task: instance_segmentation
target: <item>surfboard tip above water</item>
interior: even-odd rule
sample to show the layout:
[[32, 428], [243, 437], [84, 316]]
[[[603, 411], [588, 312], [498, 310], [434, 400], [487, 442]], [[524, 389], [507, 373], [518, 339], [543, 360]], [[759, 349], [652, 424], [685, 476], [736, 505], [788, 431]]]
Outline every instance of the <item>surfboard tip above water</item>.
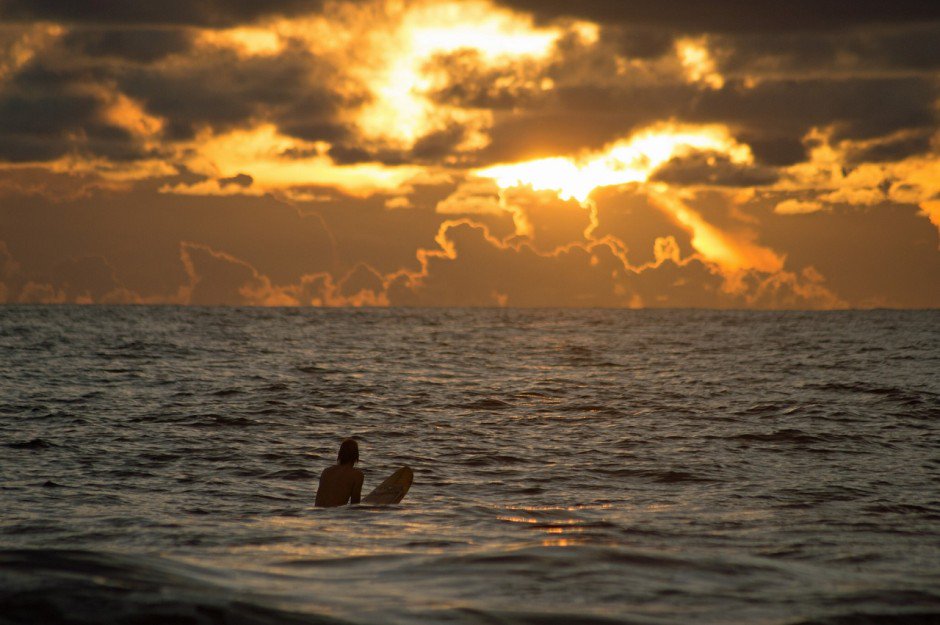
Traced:
[[380, 484], [361, 500], [362, 504], [379, 505], [396, 504], [400, 502], [408, 492], [413, 482], [413, 473], [409, 466], [403, 466], [397, 470]]

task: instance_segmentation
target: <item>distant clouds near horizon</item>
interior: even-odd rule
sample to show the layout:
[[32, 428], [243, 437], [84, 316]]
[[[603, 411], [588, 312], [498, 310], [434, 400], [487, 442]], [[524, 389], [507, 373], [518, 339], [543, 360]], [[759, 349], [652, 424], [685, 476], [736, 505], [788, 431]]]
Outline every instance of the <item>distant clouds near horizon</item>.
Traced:
[[940, 307], [940, 6], [925, 2], [624, 2], [379, 0], [360, 2], [194, 0], [157, 3], [0, 0], [0, 302], [163, 303], [203, 305], [554, 306], [805, 308]]

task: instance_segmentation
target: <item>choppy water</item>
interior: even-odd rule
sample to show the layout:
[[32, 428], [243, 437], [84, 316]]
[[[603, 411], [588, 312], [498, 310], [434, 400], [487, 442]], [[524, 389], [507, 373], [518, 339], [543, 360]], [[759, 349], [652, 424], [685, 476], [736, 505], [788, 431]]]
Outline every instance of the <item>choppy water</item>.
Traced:
[[[1, 307], [0, 317], [0, 622], [5, 623], [787, 623], [937, 623], [940, 613], [940, 312], [753, 313], [696, 311], [179, 309], [175, 308]], [[414, 467], [416, 484], [399, 507], [312, 508], [318, 472], [333, 461], [339, 440], [348, 435], [359, 437], [367, 490], [403, 463]]]

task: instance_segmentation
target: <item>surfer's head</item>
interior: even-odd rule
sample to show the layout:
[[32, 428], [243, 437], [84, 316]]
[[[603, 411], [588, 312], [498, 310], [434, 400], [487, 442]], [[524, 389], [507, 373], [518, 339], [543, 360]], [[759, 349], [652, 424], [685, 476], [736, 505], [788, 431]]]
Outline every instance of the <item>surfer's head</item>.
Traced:
[[338, 463], [353, 465], [359, 460], [359, 454], [358, 445], [356, 441], [352, 439], [346, 439], [341, 444], [338, 455]]

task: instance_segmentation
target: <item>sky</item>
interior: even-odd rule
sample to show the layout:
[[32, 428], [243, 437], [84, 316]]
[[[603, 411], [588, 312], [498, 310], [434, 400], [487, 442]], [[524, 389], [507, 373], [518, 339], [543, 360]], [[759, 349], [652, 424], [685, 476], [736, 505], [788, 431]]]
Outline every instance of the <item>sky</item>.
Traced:
[[135, 303], [195, 305], [680, 307], [798, 309], [940, 306], [940, 4], [920, 1], [578, 0], [265, 0], [167, 0], [152, 3], [121, 0], [0, 0], [0, 303]]

